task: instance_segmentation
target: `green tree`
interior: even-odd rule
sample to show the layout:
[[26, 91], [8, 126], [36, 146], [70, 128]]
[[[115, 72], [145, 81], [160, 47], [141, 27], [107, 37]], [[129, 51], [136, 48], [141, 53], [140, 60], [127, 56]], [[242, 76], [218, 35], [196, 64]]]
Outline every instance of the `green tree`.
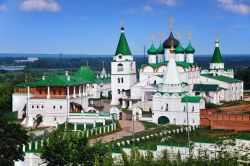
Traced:
[[24, 129], [22, 129], [20, 125], [12, 123], [13, 124], [8, 124], [5, 120], [1, 118], [0, 121], [0, 165], [6, 166], [13, 165], [14, 165], [14, 161], [23, 160], [24, 160], [24, 153], [22, 149], [22, 145], [27, 143], [28, 142], [28, 138], [27, 133]]
[[95, 164], [98, 164], [103, 165], [106, 154], [108, 154], [109, 151], [110, 150], [103, 145], [104, 144], [98, 143], [93, 146], [88, 146], [88, 141], [86, 137], [82, 137], [78, 138], [77, 134], [73, 132], [54, 132], [49, 138], [49, 143], [45, 145], [42, 153], [41, 157], [48, 166], [62, 166], [60, 165], [67, 166], [74, 166], [78, 165], [91, 166]]

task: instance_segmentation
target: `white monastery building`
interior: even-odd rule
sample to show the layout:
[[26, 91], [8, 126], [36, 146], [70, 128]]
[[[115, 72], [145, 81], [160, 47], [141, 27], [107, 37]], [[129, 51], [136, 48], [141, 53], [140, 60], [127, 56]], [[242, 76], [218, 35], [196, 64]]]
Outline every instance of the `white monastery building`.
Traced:
[[[182, 47], [180, 40], [175, 39], [172, 30], [172, 18], [171, 21], [170, 36], [162, 43], [161, 41], [158, 48], [155, 48], [153, 35], [152, 38], [152, 46], [147, 50], [148, 56], [148, 64], [142, 64], [138, 71], [135, 67], [136, 65], [124, 34], [124, 27], [121, 28], [121, 34], [115, 55], [111, 64], [111, 82], [112, 98], [111, 105], [115, 106], [120, 105], [124, 108], [132, 109], [139, 108], [143, 111], [152, 111], [152, 122], [163, 124], [167, 123], [176, 124], [200, 125], [200, 109], [205, 109], [205, 102], [209, 103], [220, 104], [224, 102], [240, 100], [243, 98], [243, 81], [235, 79], [233, 69], [226, 69], [221, 56], [218, 37], [216, 39], [215, 49], [209, 69], [202, 70], [200, 65], [195, 62], [195, 50], [191, 43], [191, 36], [189, 33], [189, 45], [185, 48]], [[115, 112], [114, 106], [111, 112]]]

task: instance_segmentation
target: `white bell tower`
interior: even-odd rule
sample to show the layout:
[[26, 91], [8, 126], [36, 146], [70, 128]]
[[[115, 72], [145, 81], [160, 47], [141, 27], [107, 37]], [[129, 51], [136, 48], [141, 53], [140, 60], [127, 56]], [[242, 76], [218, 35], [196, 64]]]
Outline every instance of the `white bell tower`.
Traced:
[[121, 33], [118, 45], [116, 51], [115, 55], [113, 58], [113, 62], [111, 62], [111, 84], [112, 96], [111, 105], [117, 105], [122, 104], [122, 99], [129, 98], [130, 98], [130, 94], [131, 86], [135, 84], [137, 80], [136, 77], [136, 63], [133, 59], [133, 57], [129, 48], [124, 32], [124, 28], [122, 25], [121, 29]]

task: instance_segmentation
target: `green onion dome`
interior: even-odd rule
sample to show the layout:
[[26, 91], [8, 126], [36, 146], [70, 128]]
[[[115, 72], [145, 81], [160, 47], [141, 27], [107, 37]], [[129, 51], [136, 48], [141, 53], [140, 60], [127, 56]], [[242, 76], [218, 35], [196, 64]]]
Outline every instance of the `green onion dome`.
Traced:
[[160, 45], [157, 50], [157, 54], [165, 54], [165, 51], [161, 42]]
[[176, 54], [180, 53], [178, 54], [184, 54], [185, 52], [185, 48], [182, 47], [180, 42], [179, 45], [176, 47], [175, 52]]
[[192, 55], [195, 51], [196, 50], [192, 47], [191, 43], [189, 43], [187, 48], [185, 49], [186, 53], [191, 53]]
[[147, 50], [148, 55], [153, 55], [157, 54], [157, 50], [154, 46], [154, 44], [150, 45], [152, 46]]

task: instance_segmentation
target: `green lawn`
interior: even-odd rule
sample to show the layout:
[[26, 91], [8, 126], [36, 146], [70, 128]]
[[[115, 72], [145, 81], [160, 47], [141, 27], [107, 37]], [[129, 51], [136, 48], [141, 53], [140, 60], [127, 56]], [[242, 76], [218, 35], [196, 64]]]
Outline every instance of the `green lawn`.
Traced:
[[158, 127], [160, 126], [155, 123], [148, 122], [144, 121], [141, 121], [144, 126], [144, 127], [146, 130], [149, 129]]

